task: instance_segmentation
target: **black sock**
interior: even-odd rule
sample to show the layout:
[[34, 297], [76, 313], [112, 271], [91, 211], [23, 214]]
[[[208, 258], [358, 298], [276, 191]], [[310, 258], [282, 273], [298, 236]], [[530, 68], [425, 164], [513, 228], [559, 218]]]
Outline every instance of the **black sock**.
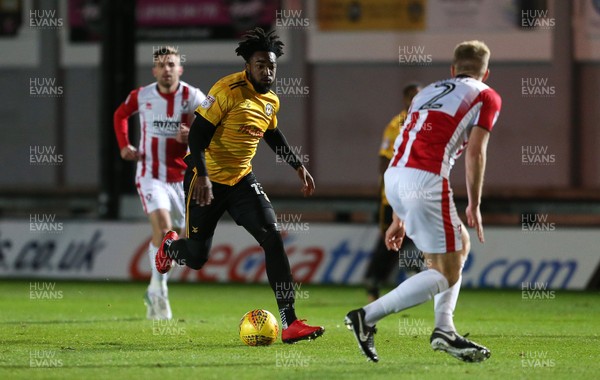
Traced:
[[366, 288], [367, 295], [373, 297], [374, 299], [378, 299], [380, 296], [380, 290], [378, 286], [373, 284], [369, 284], [371, 285], [367, 285]]
[[172, 258], [172, 256], [170, 253], [170, 249], [173, 243], [177, 240], [169, 239], [165, 241], [163, 245], [163, 250], [167, 256], [167, 257]]
[[278, 231], [271, 231], [261, 243], [265, 252], [266, 264], [266, 271], [268, 279], [276, 299], [282, 323], [282, 328], [285, 329], [297, 319], [294, 308], [295, 298], [295, 289], [288, 258], [285, 252], [282, 238]]
[[212, 242], [212, 238], [205, 240], [181, 239], [173, 241], [169, 244], [165, 243], [165, 251], [168, 257], [176, 261], [180, 265], [185, 265], [193, 269], [198, 270], [206, 263]]
[[278, 305], [279, 309], [279, 311], [282, 323], [282, 329], [285, 329], [294, 322], [297, 318], [297, 317], [295, 313], [294, 305], [293, 303], [291, 304], [282, 304]]

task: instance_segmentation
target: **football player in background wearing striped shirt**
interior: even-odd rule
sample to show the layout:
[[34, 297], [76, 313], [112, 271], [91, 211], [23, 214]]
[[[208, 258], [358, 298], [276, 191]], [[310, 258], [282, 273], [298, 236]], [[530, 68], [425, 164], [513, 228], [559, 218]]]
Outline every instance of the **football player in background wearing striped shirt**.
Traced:
[[[187, 143], [189, 127], [194, 119], [194, 110], [206, 96], [198, 89], [180, 80], [183, 70], [180, 53], [173, 47], [165, 46], [155, 49], [153, 56], [153, 65], [152, 72], [157, 82], [133, 90], [114, 114], [114, 127], [120, 150], [121, 157], [125, 160], [137, 162], [135, 182], [144, 212], [148, 216], [152, 229], [152, 239], [149, 244], [148, 251], [152, 271], [150, 283], [144, 298], [148, 319], [172, 319], [172, 313], [168, 299], [167, 274], [162, 274], [157, 271], [154, 264], [156, 253], [165, 233], [174, 228], [182, 229], [185, 224], [185, 212], [183, 182], [186, 165], [183, 159], [187, 152]], [[128, 136], [128, 118], [136, 113], [139, 115], [140, 129], [140, 140], [137, 148], [131, 145]]]

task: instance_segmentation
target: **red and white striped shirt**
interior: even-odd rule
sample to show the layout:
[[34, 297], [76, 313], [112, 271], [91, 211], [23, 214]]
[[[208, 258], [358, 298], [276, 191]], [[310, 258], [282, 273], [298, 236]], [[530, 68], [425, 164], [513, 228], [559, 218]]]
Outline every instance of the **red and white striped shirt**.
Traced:
[[114, 113], [114, 127], [120, 149], [122, 149], [129, 144], [128, 133], [128, 118], [135, 113], [139, 113], [140, 121], [140, 140], [138, 148], [141, 157], [137, 165], [136, 177], [154, 178], [166, 182], [179, 182], [183, 180], [186, 165], [183, 159], [187, 152], [187, 145], [177, 142], [175, 138], [182, 123], [190, 127], [194, 115], [194, 111], [204, 99], [205, 95], [199, 90], [180, 80], [178, 88], [174, 93], [168, 94], [160, 93], [156, 82], [132, 91], [127, 98]]
[[434, 173], [448, 179], [452, 167], [455, 161], [462, 153], [467, 146], [470, 129], [475, 125], [491, 131], [499, 115], [501, 107], [501, 98], [494, 90], [482, 82], [468, 77], [457, 77], [428, 85], [414, 97], [401, 133], [395, 141], [395, 152], [390, 164], [391, 167], [411, 167]]

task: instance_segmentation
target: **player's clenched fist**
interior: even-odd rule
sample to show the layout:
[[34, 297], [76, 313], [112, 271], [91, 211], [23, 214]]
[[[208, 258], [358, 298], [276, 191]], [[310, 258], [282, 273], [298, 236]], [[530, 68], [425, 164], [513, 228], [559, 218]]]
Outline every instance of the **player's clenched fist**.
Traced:
[[127, 145], [121, 149], [120, 154], [122, 158], [122, 159], [130, 161], [135, 161], [139, 160], [140, 156], [140, 155], [136, 148], [135, 147], [131, 145]]

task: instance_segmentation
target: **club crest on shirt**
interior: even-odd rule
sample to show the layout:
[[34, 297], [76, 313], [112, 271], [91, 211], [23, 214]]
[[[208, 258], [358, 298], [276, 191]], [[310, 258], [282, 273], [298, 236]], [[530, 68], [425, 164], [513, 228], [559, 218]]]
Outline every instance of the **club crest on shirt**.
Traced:
[[205, 109], [206, 109], [210, 108], [215, 101], [215, 99], [212, 95], [208, 95], [200, 104], [200, 106]]
[[273, 112], [273, 105], [269, 103], [267, 103], [265, 107], [265, 112], [267, 116], [271, 116]]
[[183, 112], [184, 110], [184, 112], [188, 110], [189, 101], [187, 100], [183, 100], [181, 104], [182, 110]]

